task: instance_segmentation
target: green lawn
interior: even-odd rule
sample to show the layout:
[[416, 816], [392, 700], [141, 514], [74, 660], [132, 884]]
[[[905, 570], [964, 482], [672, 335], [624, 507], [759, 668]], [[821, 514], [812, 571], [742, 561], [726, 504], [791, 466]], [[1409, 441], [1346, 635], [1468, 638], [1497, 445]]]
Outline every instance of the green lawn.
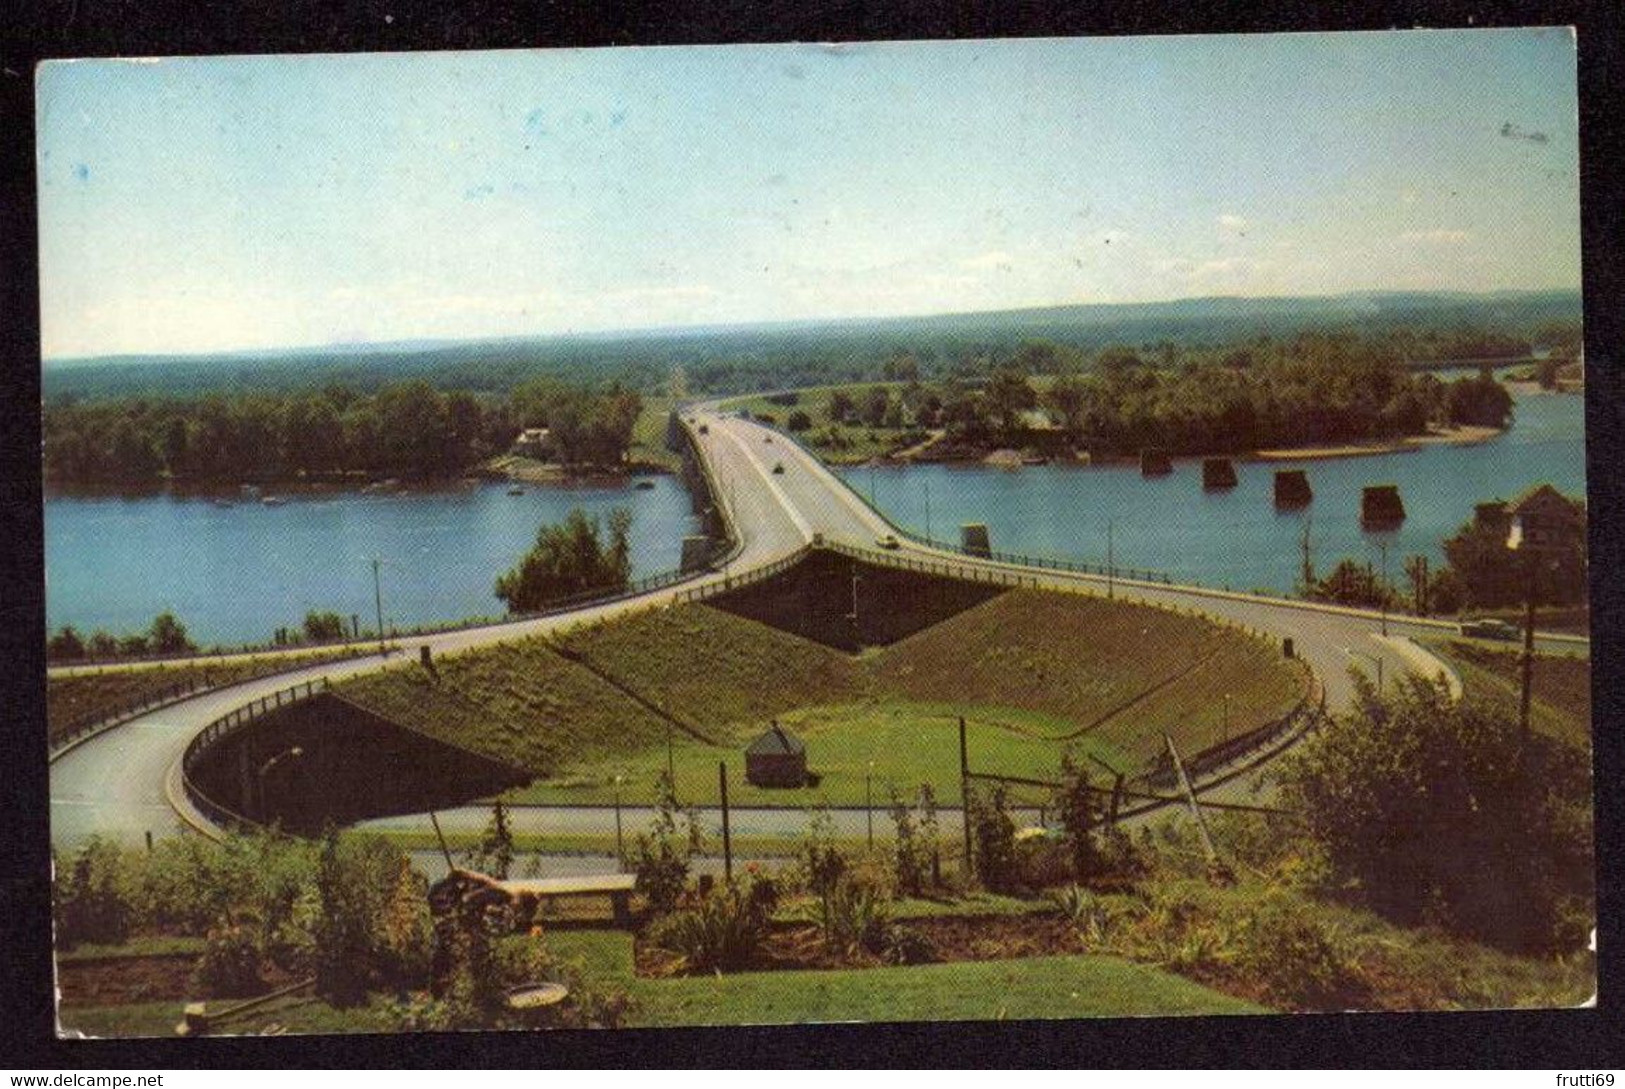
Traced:
[[580, 958], [589, 978], [623, 987], [635, 1002], [629, 1025], [644, 1027], [867, 1021], [980, 1020], [1158, 1015], [1255, 1013], [1268, 1011], [1157, 969], [1110, 957], [1073, 956], [851, 970], [761, 972], [697, 978], [643, 979], [632, 975], [630, 937], [616, 932], [557, 930], [547, 936], [552, 949], [564, 958]]
[[[1012, 590], [891, 645], [856, 656], [705, 605], [655, 610], [564, 634], [556, 645], [537, 639], [441, 658], [433, 675], [411, 662], [340, 685], [337, 691], [400, 723], [534, 770], [538, 781], [508, 796], [526, 802], [605, 804], [613, 800], [615, 776], [624, 777], [623, 801], [648, 802], [670, 745], [680, 798], [697, 804], [716, 801], [718, 762], [728, 763], [731, 801], [746, 806], [863, 805], [867, 796], [884, 805], [892, 786], [906, 796], [928, 782], [944, 804], [958, 803], [958, 717], [967, 718], [972, 770], [1038, 779], [1053, 778], [1068, 747], [1132, 775], [1160, 750], [1162, 730], [1170, 730], [1187, 754], [1282, 715], [1301, 698], [1305, 681], [1300, 663], [1284, 660], [1272, 645], [1187, 615], [1079, 595]], [[804, 740], [818, 787], [787, 791], [752, 788], [744, 780], [743, 750], [774, 718]]]
[[[792, 790], [753, 787], [744, 780], [743, 747], [758, 729], [749, 725], [727, 746], [709, 746], [681, 737], [672, 745], [678, 795], [684, 802], [711, 804], [718, 798], [718, 761], [728, 763], [730, 803], [740, 806], [862, 806], [866, 800], [866, 775], [874, 804], [883, 808], [893, 787], [910, 799], [921, 783], [930, 783], [941, 804], [959, 804], [958, 713], [968, 717], [968, 750], [972, 768], [1031, 778], [1055, 777], [1063, 750], [1092, 754], [1114, 766], [1130, 765], [1124, 754], [1097, 738], [1086, 736], [1073, 741], [1055, 740], [1070, 724], [1038, 714], [973, 706], [887, 703], [811, 707], [784, 713], [777, 720], [808, 745], [808, 769], [820, 777], [819, 786]], [[504, 796], [514, 801], [560, 804], [604, 804], [613, 798], [613, 776], [622, 774], [630, 785], [622, 799], [645, 798], [655, 776], [666, 767], [666, 750], [662, 745], [602, 760], [572, 762], [567, 775], [515, 790]]]
[[643, 394], [642, 409], [634, 425], [628, 459], [634, 462], [658, 465], [675, 472], [681, 465], [679, 456], [667, 448], [666, 435], [669, 415], [676, 402], [672, 397]]

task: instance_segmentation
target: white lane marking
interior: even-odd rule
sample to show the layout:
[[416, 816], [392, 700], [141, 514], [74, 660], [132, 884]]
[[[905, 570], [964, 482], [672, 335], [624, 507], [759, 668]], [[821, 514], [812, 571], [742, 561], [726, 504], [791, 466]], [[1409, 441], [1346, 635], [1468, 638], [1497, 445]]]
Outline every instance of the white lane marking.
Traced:
[[864, 503], [842, 479], [815, 457], [794, 444], [787, 449], [793, 449], [799, 459], [811, 469], [811, 475], [825, 491], [831, 493], [855, 515], [868, 533], [883, 533], [892, 531], [895, 527]]
[[805, 539], [810, 539], [813, 533], [806, 520], [766, 469], [757, 461], [747, 442], [736, 433], [732, 427], [723, 426], [728, 438], [734, 442], [744, 455], [747, 462], [753, 467]]

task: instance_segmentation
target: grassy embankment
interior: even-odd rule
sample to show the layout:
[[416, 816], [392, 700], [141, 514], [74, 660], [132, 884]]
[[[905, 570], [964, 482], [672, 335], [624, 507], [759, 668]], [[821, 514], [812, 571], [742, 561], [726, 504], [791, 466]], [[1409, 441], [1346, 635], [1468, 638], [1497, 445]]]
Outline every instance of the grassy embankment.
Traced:
[[[1591, 664], [1588, 658], [1575, 655], [1537, 654], [1533, 665], [1530, 720], [1532, 728], [1582, 748], [1590, 748], [1592, 738]], [[1430, 641], [1430, 647], [1449, 661], [1461, 677], [1466, 698], [1485, 700], [1516, 716], [1521, 690], [1521, 651], [1460, 640]]]
[[[1049, 593], [1013, 591], [893, 645], [855, 657], [718, 610], [698, 605], [638, 615], [564, 636], [569, 660], [543, 641], [529, 641], [441, 660], [433, 677], [413, 663], [343, 684], [343, 694], [407, 725], [536, 770], [539, 782], [510, 796], [517, 801], [603, 804], [613, 799], [615, 775], [627, 778], [622, 800], [646, 800], [653, 779], [666, 764], [669, 733], [679, 795], [690, 802], [716, 799], [718, 761], [730, 766], [730, 801], [742, 806], [862, 805], [868, 776], [878, 804], [893, 786], [905, 793], [928, 781], [945, 804], [958, 801], [957, 717], [967, 717], [972, 767], [1032, 778], [1053, 777], [1068, 746], [1132, 773], [1155, 754], [1167, 729], [1189, 754], [1219, 739], [1223, 729], [1223, 694], [1232, 695], [1228, 728], [1236, 733], [1277, 717], [1299, 700], [1304, 684], [1300, 666], [1281, 660], [1273, 647], [1203, 621], [1150, 608]], [[800, 790], [765, 790], [744, 783], [742, 749], [775, 717], [804, 740], [819, 786]]]
[[[356, 651], [315, 651], [265, 656], [225, 662], [203, 662], [194, 664], [113, 666], [99, 672], [47, 676], [47, 710], [50, 739], [52, 743], [77, 724], [102, 719], [133, 706], [163, 697], [167, 692], [191, 686], [201, 689], [229, 685], [296, 668], [355, 657]], [[370, 653], [365, 644], [361, 645], [359, 653]]]

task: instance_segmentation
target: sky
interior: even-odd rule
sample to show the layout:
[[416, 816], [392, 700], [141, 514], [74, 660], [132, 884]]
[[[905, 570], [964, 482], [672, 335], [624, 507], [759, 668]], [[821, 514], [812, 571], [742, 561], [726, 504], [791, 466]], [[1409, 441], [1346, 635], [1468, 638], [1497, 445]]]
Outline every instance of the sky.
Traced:
[[206, 58], [51, 62], [37, 70], [42, 342], [45, 358], [535, 335], [693, 325], [940, 313], [1221, 295], [1272, 296], [1398, 290], [1494, 291], [1580, 286], [1575, 39], [1567, 29]]

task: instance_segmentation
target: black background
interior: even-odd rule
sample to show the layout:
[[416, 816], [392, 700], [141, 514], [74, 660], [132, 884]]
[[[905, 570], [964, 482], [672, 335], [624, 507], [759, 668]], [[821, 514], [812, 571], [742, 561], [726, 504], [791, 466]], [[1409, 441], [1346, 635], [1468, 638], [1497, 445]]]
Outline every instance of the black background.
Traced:
[[[1151, 3], [1086, 5], [848, 0], [733, 0], [660, 6], [621, 2], [369, 0], [215, 3], [180, 0], [68, 0], [15, 4], [0, 0], [0, 254], [5, 259], [0, 293], [0, 632], [0, 830], [0, 1068], [51, 1070], [409, 1066], [773, 1066], [1530, 1067], [1582, 1072], [1621, 1067], [1625, 1026], [1607, 1007], [1625, 1000], [1621, 972], [1620, 881], [1622, 700], [1610, 686], [1618, 665], [1621, 504], [1619, 344], [1621, 257], [1620, 21], [1611, 3]], [[58, 57], [502, 48], [761, 42], [1486, 27], [1576, 25], [1579, 45], [1592, 576], [1602, 1010], [1597, 1011], [1213, 1018], [429, 1036], [320, 1037], [194, 1041], [56, 1041], [53, 1035], [48, 888], [48, 777], [43, 752], [44, 622], [39, 445], [39, 360], [32, 73], [36, 61]]]

